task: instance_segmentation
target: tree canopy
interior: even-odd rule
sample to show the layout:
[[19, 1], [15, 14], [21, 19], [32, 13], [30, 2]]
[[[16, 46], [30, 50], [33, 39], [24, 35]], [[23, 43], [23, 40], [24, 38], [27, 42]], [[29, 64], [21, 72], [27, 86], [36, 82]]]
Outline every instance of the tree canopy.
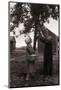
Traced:
[[28, 32], [32, 29], [30, 28], [35, 28], [35, 22], [37, 24], [43, 22], [43, 23], [47, 21], [48, 22], [49, 22], [48, 19], [50, 16], [54, 19], [56, 19], [57, 20], [59, 16], [59, 5], [44, 4], [40, 4], [28, 3], [18, 3], [20, 2], [16, 3], [14, 7], [13, 7], [11, 12], [10, 13], [10, 21], [11, 25], [10, 29], [11, 31], [15, 28], [13, 27], [17, 27], [20, 22], [24, 23], [25, 29], [24, 33]]

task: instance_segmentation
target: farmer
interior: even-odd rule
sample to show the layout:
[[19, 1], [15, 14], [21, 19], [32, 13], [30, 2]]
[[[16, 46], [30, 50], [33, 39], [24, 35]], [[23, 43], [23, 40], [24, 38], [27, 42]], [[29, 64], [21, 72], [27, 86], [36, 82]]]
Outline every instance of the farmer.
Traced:
[[34, 74], [35, 71], [34, 66], [35, 60], [35, 56], [36, 58], [35, 53], [33, 49], [31, 44], [32, 42], [31, 36], [30, 38], [29, 34], [27, 34], [26, 37], [25, 41], [26, 45], [26, 55], [27, 67], [27, 73], [26, 80], [30, 80], [29, 79], [33, 72]]

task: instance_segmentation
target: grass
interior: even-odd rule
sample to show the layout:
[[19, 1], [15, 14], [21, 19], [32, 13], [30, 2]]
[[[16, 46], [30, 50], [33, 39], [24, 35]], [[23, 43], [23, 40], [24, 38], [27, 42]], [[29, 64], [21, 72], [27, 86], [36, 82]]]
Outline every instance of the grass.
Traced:
[[59, 83], [59, 73], [58, 60], [58, 56], [57, 55], [53, 55], [53, 72], [52, 76], [48, 76], [45, 78], [44, 79], [43, 72], [43, 54], [38, 54], [38, 56], [37, 60], [36, 60], [34, 65], [35, 69], [35, 73], [31, 75], [31, 76], [28, 81], [25, 80], [28, 67], [27, 66], [27, 62], [25, 57], [26, 53], [25, 49], [22, 50], [22, 49], [18, 50], [15, 50], [15, 53], [14, 51], [11, 58], [10, 59], [10, 63], [9, 61], [10, 65], [10, 77], [9, 84], [11, 85], [8, 85], [12, 88], [13, 88], [17, 87], [15, 88], [22, 87], [27, 87], [31, 86], [29, 87], [34, 86], [43, 86], [58, 85]]

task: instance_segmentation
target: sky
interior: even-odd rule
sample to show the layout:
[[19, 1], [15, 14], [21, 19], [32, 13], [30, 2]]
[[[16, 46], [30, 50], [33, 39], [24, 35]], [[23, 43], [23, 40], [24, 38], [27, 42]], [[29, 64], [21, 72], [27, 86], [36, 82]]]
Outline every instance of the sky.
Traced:
[[[19, 28], [15, 28], [16, 35], [18, 35], [18, 37], [16, 39], [16, 47], [19, 48], [23, 46], [26, 46], [24, 34], [22, 35], [20, 35], [19, 31], [26, 29], [25, 28], [23, 23], [20, 23], [18, 27]], [[43, 24], [52, 32], [56, 35], [58, 36], [58, 28], [59, 24], [58, 20], [56, 20], [50, 17], [49, 19], [49, 23], [47, 23], [47, 22]], [[30, 32], [31, 39], [32, 37], [32, 44], [33, 46], [34, 33], [33, 31], [31, 34]], [[17, 3], [12, 3], [11, 2], [10, 7], [15, 7], [13, 6]], [[10, 33], [11, 36], [14, 34]]]
[[51, 31], [56, 35], [58, 36], [58, 31], [59, 27], [58, 29], [59, 23], [59, 21], [54, 19], [50, 17], [49, 20], [49, 24], [46, 22], [44, 25]]

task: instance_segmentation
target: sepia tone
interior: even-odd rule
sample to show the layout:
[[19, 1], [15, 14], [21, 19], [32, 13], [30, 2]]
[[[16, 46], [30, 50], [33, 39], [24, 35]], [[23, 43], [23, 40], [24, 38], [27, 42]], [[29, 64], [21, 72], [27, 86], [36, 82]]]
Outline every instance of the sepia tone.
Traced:
[[[44, 86], [59, 85], [59, 5], [53, 4], [39, 4], [31, 3], [13, 2], [9, 2], [9, 53], [10, 57], [9, 60], [9, 86], [10, 88], [27, 87]], [[50, 27], [47, 26], [50, 25]]]

